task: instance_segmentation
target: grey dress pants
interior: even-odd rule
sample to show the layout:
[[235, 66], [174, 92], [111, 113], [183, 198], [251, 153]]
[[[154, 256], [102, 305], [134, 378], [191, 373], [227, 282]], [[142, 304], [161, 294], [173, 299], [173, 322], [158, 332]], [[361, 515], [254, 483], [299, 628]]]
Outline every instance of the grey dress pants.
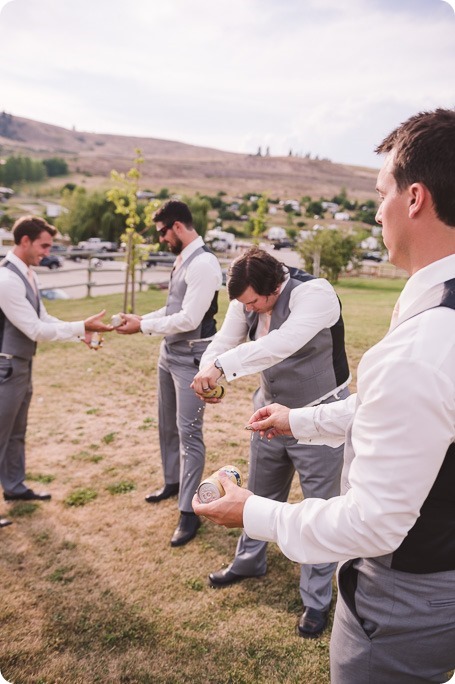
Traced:
[[[276, 437], [271, 440], [261, 439], [257, 432], [252, 438], [250, 448], [250, 462], [248, 480], [248, 488], [257, 495], [279, 501], [287, 501], [295, 470], [298, 474], [302, 491], [305, 498], [321, 498], [326, 499], [339, 495], [341, 471], [343, 462], [343, 445], [336, 448], [299, 444], [294, 438], [284, 436]], [[304, 606], [322, 610], [328, 610], [332, 596], [332, 580], [336, 567], [336, 562], [311, 565], [302, 565], [300, 573], [300, 593]], [[244, 531], [238, 541], [235, 558], [228, 568], [239, 575], [259, 576], [265, 574], [267, 567], [267, 542], [251, 539]], [[256, 408], [265, 404], [258, 393], [254, 402]], [[340, 398], [348, 396], [350, 392], [346, 389], [340, 392]], [[333, 397], [326, 402], [334, 401]]]
[[158, 397], [159, 435], [164, 481], [168, 484], [180, 482], [179, 507], [180, 512], [192, 512], [192, 499], [202, 478], [205, 462], [205, 448], [203, 440], [203, 419], [205, 404], [194, 392], [190, 386], [197, 371], [200, 359], [209, 342], [190, 343], [186, 340], [168, 345], [164, 339], [161, 344], [158, 366]]
[[0, 481], [5, 494], [20, 494], [26, 491], [25, 481], [25, 439], [27, 424], [28, 412], [32, 396], [32, 361], [18, 358], [8, 359], [0, 356]]
[[386, 567], [377, 559], [358, 559], [340, 565], [338, 573], [338, 596], [330, 646], [331, 684], [438, 684], [447, 681], [447, 672], [455, 668], [455, 571], [420, 574], [398, 571]]

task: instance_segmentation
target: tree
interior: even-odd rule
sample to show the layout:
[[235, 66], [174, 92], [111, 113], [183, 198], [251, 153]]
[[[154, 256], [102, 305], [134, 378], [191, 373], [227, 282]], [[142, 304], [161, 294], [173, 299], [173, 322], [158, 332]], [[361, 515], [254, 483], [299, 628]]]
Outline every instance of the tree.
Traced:
[[126, 227], [124, 217], [115, 213], [115, 207], [106, 197], [104, 193], [98, 192], [89, 193], [82, 187], [77, 187], [72, 191], [68, 188], [63, 190], [62, 197], [63, 204], [68, 211], [59, 216], [56, 223], [60, 231], [70, 237], [72, 244], [77, 244], [92, 237], [98, 237], [113, 242], [119, 242], [120, 238]]
[[319, 231], [315, 232], [313, 236], [303, 241], [299, 247], [299, 251], [304, 259], [307, 271], [318, 277], [322, 275], [332, 282], [337, 282], [340, 273], [356, 255], [357, 247], [357, 239], [353, 236], [344, 236], [339, 230], [324, 229]]
[[268, 201], [266, 195], [261, 195], [258, 201], [257, 211], [255, 216], [253, 219], [253, 228], [252, 233], [253, 237], [257, 240], [265, 231], [267, 227], [266, 218], [268, 211]]
[[[133, 165], [127, 173], [120, 173], [114, 170], [110, 174], [115, 185], [106, 194], [108, 200], [114, 204], [116, 213], [125, 217], [126, 228], [122, 239], [126, 244], [126, 268], [123, 311], [134, 312], [135, 308], [135, 268], [138, 261], [138, 246], [144, 242], [142, 234], [138, 232], [141, 221], [141, 217], [138, 212], [138, 205], [137, 194], [139, 187], [140, 172], [139, 167], [144, 161], [140, 149], [135, 149], [136, 155]], [[145, 225], [144, 232], [152, 225], [154, 211], [159, 207], [159, 202], [151, 201], [145, 205], [143, 221]]]
[[43, 180], [46, 176], [46, 170], [42, 161], [20, 156], [11, 156], [6, 159], [5, 163], [0, 166], [0, 182], [10, 185], [24, 181], [34, 182]]
[[308, 203], [306, 210], [306, 214], [309, 216], [315, 216], [313, 215], [323, 216], [324, 212], [322, 205], [322, 202], [320, 201], [313, 200]]
[[210, 209], [210, 202], [206, 199], [199, 196], [191, 198], [185, 196], [184, 200], [188, 205], [192, 214], [194, 227], [200, 236], [204, 237], [208, 226], [208, 213]]
[[57, 157], [45, 159], [44, 158], [43, 163], [46, 169], [47, 175], [51, 177], [69, 174], [68, 173], [68, 167], [67, 163], [64, 159]]

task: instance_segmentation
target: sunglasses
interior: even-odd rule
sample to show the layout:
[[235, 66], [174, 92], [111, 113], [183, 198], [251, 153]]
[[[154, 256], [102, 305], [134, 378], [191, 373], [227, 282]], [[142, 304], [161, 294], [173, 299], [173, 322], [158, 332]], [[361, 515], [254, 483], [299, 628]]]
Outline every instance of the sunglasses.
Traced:
[[164, 238], [168, 231], [169, 230], [172, 228], [175, 222], [175, 220], [172, 224], [163, 226], [161, 229], [157, 230], [158, 235], [163, 238]]

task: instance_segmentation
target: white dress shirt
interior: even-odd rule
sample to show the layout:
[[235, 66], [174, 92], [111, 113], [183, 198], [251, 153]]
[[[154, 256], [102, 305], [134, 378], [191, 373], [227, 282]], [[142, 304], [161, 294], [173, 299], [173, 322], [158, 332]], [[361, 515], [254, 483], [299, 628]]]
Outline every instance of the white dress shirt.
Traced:
[[[299, 350], [321, 331], [334, 325], [340, 317], [340, 305], [333, 287], [325, 279], [313, 279], [292, 290], [289, 303], [290, 314], [280, 327], [253, 341], [247, 341], [248, 329], [243, 304], [236, 300], [231, 301], [222, 326], [202, 357], [200, 368], [204, 368], [218, 358], [228, 381], [265, 370], [287, 358]], [[349, 383], [348, 381], [333, 391], [338, 391]], [[282, 291], [289, 279], [288, 275], [281, 288]], [[326, 397], [320, 397], [318, 401]]]
[[[84, 321], [72, 322], [65, 322], [48, 314], [42, 301], [40, 303], [40, 316], [26, 298], [26, 287], [22, 279], [14, 272], [8, 268], [0, 267], [0, 308], [11, 323], [30, 339], [37, 342], [44, 341], [79, 341], [85, 337]], [[27, 279], [28, 266], [10, 250], [5, 258], [16, 266]], [[37, 291], [38, 285], [34, 274]]]
[[399, 323], [430, 288], [455, 277], [455, 254], [417, 271], [408, 281], [399, 299], [400, 313], [397, 326], [363, 356], [358, 369], [358, 392], [344, 401], [308, 408], [290, 410], [290, 422], [294, 436], [303, 442], [338, 444], [343, 442], [347, 426], [353, 417], [352, 442], [355, 454], [347, 474], [348, 488], [344, 495], [327, 500], [309, 499], [297, 504], [280, 503], [256, 496], [248, 497], [244, 512], [245, 531], [252, 538], [277, 542], [284, 554], [298, 563], [317, 563], [388, 554], [397, 548], [413, 525], [442, 465], [447, 450], [455, 438], [455, 311], [445, 307], [433, 308]]
[[[185, 273], [185, 280], [187, 288], [180, 311], [166, 316], [166, 306], [142, 316], [141, 325], [141, 331], [145, 334], [152, 334], [167, 335], [194, 330], [198, 327], [209, 308], [215, 293], [222, 287], [222, 274], [218, 260], [212, 253], [204, 251], [190, 262]], [[199, 236], [181, 251], [182, 265], [198, 249], [204, 245], [203, 239]]]

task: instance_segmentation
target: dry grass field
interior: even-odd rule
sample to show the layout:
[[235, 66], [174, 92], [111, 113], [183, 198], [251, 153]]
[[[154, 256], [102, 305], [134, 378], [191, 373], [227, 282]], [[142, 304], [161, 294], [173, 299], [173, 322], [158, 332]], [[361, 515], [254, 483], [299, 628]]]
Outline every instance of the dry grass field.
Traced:
[[[19, 154], [36, 158], [56, 156], [65, 158], [70, 168], [72, 181], [90, 188], [98, 188], [106, 182], [112, 169], [124, 172], [130, 168], [137, 148], [141, 148], [145, 161], [141, 168], [142, 186], [155, 190], [166, 187], [173, 192], [192, 195], [196, 192], [210, 194], [223, 191], [232, 196], [250, 193], [266, 194], [272, 197], [333, 196], [344, 186], [349, 196], [362, 200], [375, 197], [376, 169], [338, 164], [325, 160], [296, 157], [258, 157], [254, 154], [243, 154], [196, 146], [175, 141], [76, 131], [14, 116], [9, 129], [9, 137], [0, 137], [0, 155]], [[62, 178], [53, 180], [51, 184], [62, 185]]]
[[[316, 641], [304, 641], [294, 633], [301, 609], [298, 587], [299, 569], [270, 544], [269, 571], [263, 579], [249, 579], [223, 591], [208, 587], [207, 574], [232, 560], [238, 534], [205, 521], [195, 539], [185, 547], [172, 549], [169, 544], [178, 516], [175, 498], [154, 506], [144, 503], [144, 496], [162, 483], [157, 427], [156, 363], [160, 339], [141, 336], [122, 337], [114, 334], [106, 336], [104, 348], [94, 353], [81, 344], [41, 344], [35, 361], [34, 392], [27, 439], [29, 484], [53, 494], [51, 503], [1, 505], [0, 513], [9, 515], [15, 523], [1, 531], [0, 673], [12, 684], [187, 684], [200, 681], [215, 684], [289, 683], [329, 684], [328, 633]], [[227, 463], [235, 463], [246, 476], [248, 469], [248, 434], [242, 429], [251, 411], [251, 395], [257, 383], [254, 376], [229, 384], [223, 404], [207, 407], [205, 420], [206, 474]], [[343, 281], [337, 288], [343, 302], [349, 355], [354, 368], [364, 350], [383, 336], [402, 282]], [[120, 294], [93, 299], [50, 303], [47, 309], [66, 320], [79, 319], [106, 306], [108, 316], [121, 308]], [[137, 296], [140, 314], [161, 305], [166, 293], [150, 292]], [[221, 316], [228, 302], [223, 292]], [[292, 499], [300, 498], [294, 485]]]

